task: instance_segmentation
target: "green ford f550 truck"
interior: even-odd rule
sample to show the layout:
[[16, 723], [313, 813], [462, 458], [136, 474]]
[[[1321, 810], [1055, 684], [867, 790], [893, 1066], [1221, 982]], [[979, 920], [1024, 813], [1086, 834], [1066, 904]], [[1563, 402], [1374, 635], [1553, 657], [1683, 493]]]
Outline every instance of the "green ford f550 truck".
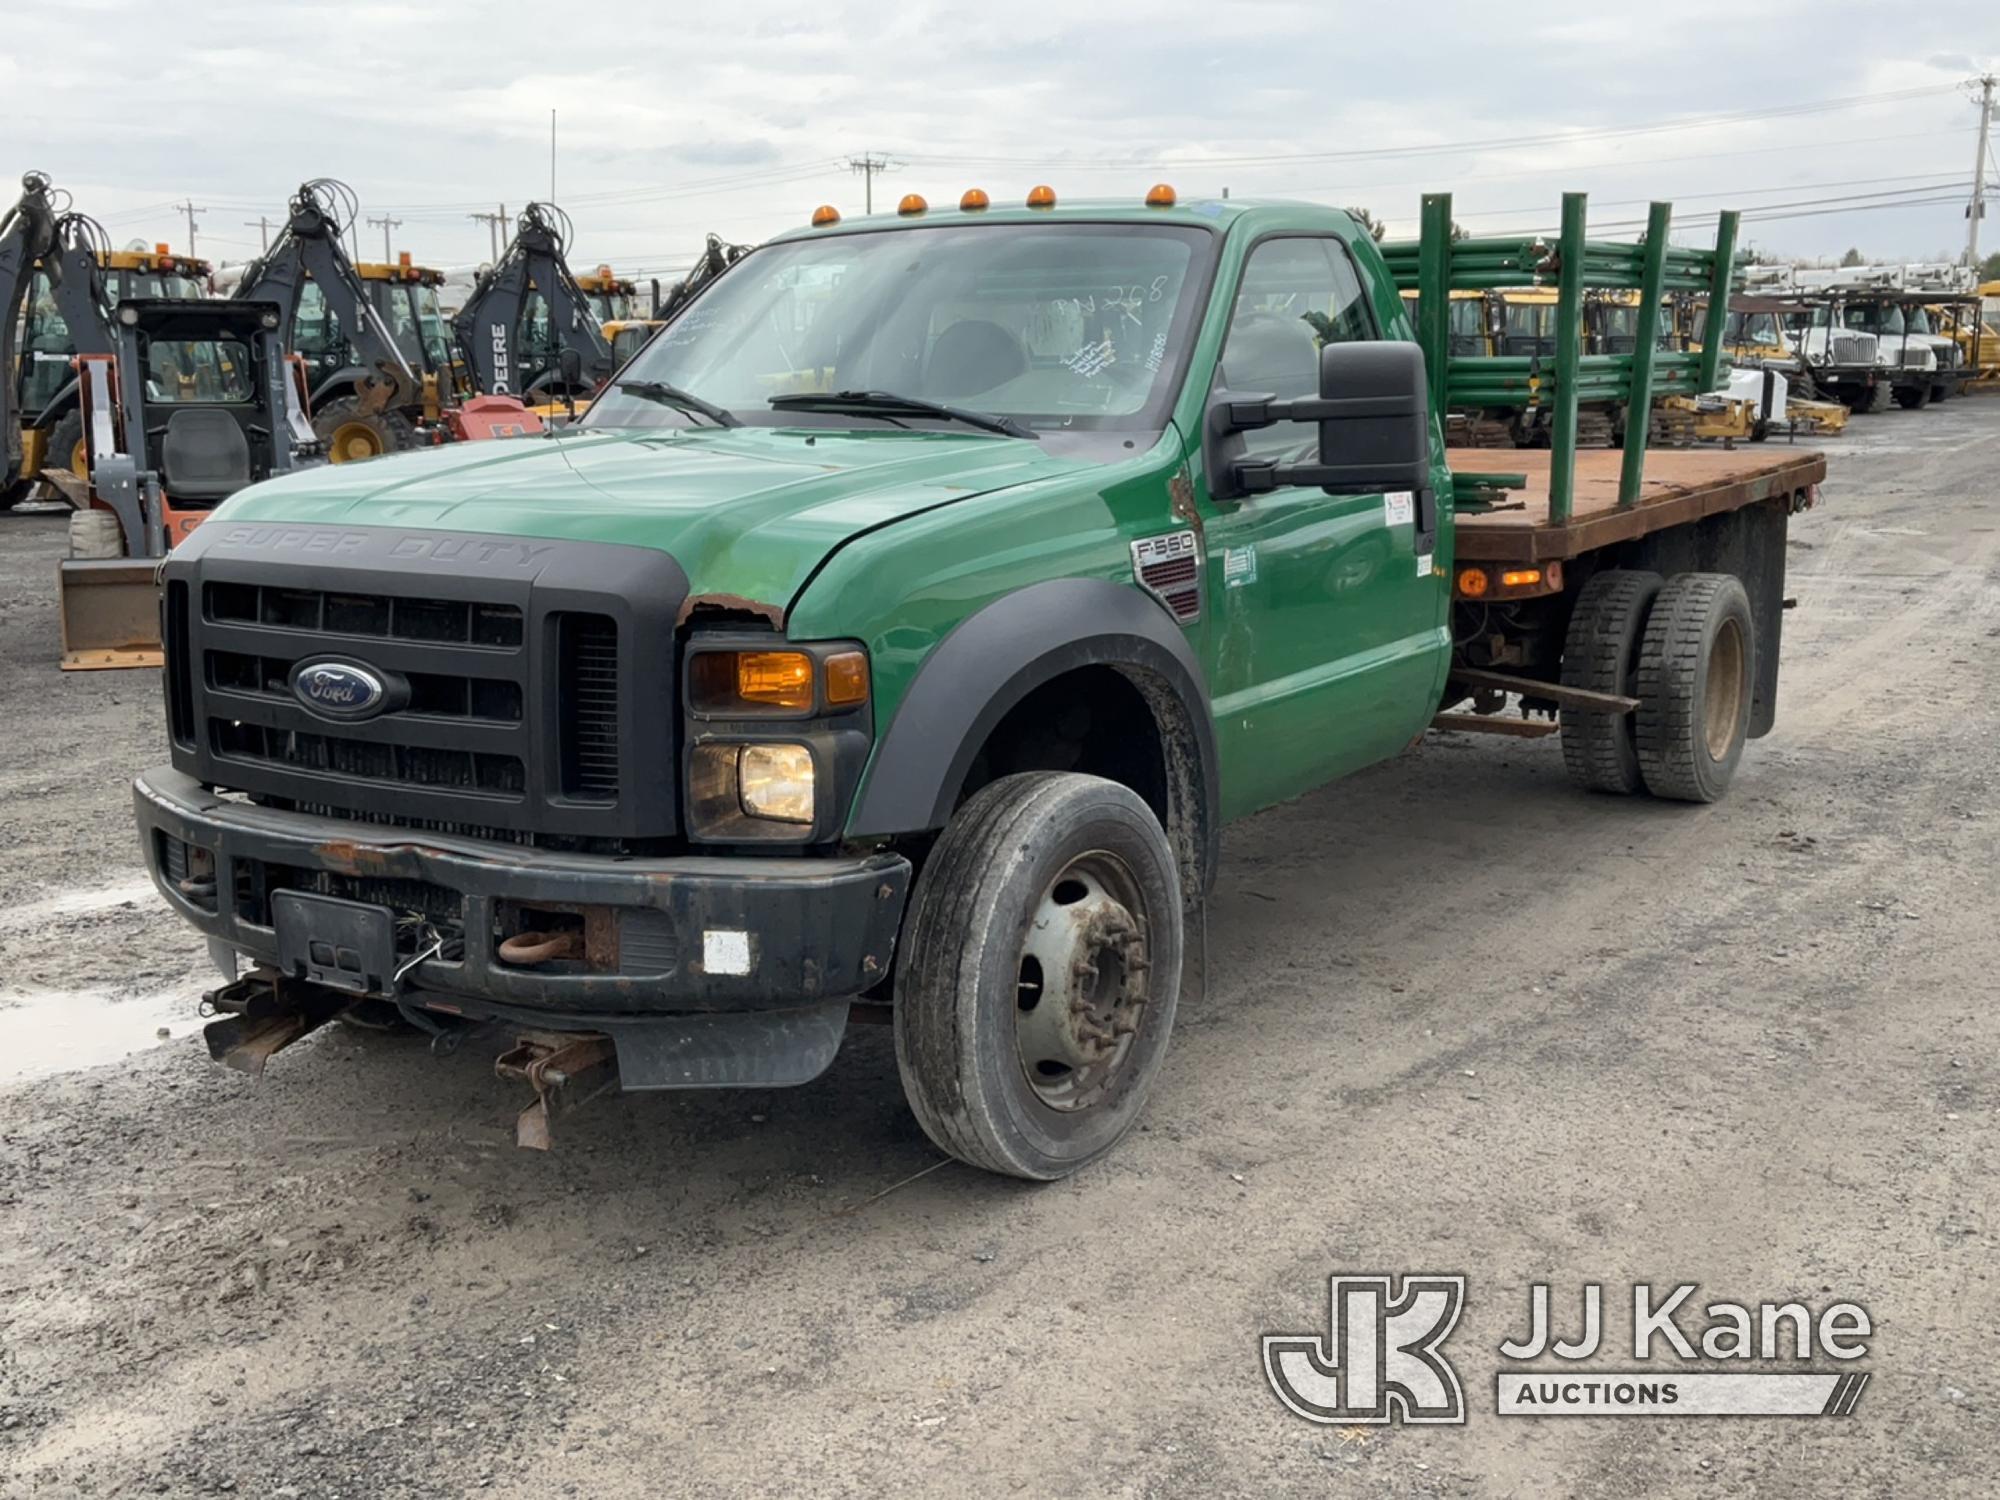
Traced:
[[[1814, 501], [1824, 464], [1810, 452], [1576, 451], [1578, 401], [1636, 405], [1716, 384], [1718, 356], [1659, 349], [1662, 298], [1730, 289], [1733, 217], [1711, 251], [1670, 248], [1663, 204], [1641, 244], [1589, 241], [1573, 194], [1558, 239], [1451, 240], [1449, 200], [1428, 198], [1420, 241], [1378, 248], [1342, 211], [1309, 205], [1177, 201], [1164, 186], [1133, 202], [924, 205], [849, 224], [828, 209], [731, 266], [657, 334], [572, 430], [291, 475], [230, 499], [162, 567], [170, 764], [135, 783], [144, 852], [162, 890], [236, 978], [211, 994], [210, 1051], [246, 1071], [335, 1014], [400, 1019], [451, 1041], [485, 1026], [511, 1045], [498, 1068], [535, 1086], [519, 1137], [545, 1145], [551, 1114], [616, 1077], [628, 1089], [801, 1085], [828, 1067], [851, 1020], [889, 1021], [909, 1103], [944, 1151], [1002, 1174], [1058, 1178], [1110, 1148], [1133, 1122], [1164, 1059], [1178, 1000], [1201, 983], [1204, 912], [1223, 824], [1395, 755], [1432, 725], [1559, 736], [1567, 769], [1587, 789], [1712, 801], [1773, 718], [1788, 516]], [[1554, 356], [1452, 356], [1447, 325], [1451, 290], [1540, 283], [1560, 290]], [[1554, 447], [1516, 455], [1446, 451], [1446, 410], [1546, 405]], [[1587, 290], [1638, 289], [1641, 354], [1585, 355], [1579, 319]]]

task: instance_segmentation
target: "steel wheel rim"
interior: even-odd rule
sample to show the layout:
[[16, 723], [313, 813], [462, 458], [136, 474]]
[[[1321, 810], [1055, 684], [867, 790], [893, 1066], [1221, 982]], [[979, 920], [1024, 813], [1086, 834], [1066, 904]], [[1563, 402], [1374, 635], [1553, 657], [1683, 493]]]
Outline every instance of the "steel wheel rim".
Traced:
[[69, 470], [78, 477], [88, 481], [89, 475], [89, 465], [87, 439], [79, 437], [74, 444], [69, 459]]
[[1121, 1082], [1133, 1057], [1138, 1034], [1145, 1023], [1149, 996], [1148, 911], [1140, 884], [1124, 861], [1106, 851], [1096, 850], [1077, 855], [1049, 882], [1030, 917], [1018, 962], [1014, 1036], [1022, 1077], [1040, 1104], [1064, 1114], [1087, 1110], [1103, 1100]]
[[384, 450], [379, 434], [368, 424], [356, 421], [341, 424], [336, 428], [328, 446], [330, 461], [335, 464], [363, 460], [381, 455]]
[[1727, 757], [1735, 741], [1742, 714], [1742, 688], [1746, 666], [1742, 631], [1736, 620], [1726, 619], [1711, 644], [1704, 692], [1703, 719], [1707, 753], [1712, 760], [1719, 762]]

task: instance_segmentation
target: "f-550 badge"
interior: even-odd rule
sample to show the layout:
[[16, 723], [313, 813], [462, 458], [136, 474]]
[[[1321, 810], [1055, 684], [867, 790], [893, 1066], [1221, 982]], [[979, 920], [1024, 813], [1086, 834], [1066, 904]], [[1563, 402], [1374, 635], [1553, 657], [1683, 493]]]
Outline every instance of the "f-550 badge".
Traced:
[[1130, 544], [1135, 579], [1142, 588], [1161, 602], [1177, 621], [1190, 624], [1201, 617], [1203, 602], [1203, 563], [1201, 543], [1197, 533], [1190, 529], [1139, 539]]

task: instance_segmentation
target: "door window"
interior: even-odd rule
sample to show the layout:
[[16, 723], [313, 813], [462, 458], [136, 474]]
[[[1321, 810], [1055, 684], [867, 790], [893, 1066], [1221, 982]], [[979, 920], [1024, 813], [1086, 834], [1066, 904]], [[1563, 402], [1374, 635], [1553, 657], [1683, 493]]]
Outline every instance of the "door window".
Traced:
[[[1281, 238], [1264, 241], [1251, 251], [1235, 301], [1221, 361], [1220, 384], [1233, 392], [1271, 394], [1284, 401], [1318, 396], [1318, 352], [1325, 343], [1375, 339], [1376, 335], [1359, 278], [1344, 246], [1331, 238]], [[1310, 424], [1281, 423], [1244, 433], [1244, 453], [1253, 459], [1294, 457], [1315, 447], [1317, 429]]]

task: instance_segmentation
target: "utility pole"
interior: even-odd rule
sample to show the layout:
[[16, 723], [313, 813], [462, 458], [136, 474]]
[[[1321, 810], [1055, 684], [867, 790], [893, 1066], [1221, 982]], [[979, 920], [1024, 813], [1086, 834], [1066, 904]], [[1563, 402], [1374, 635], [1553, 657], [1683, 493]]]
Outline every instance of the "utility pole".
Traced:
[[503, 245], [507, 242], [509, 218], [503, 202], [497, 206], [497, 213], [472, 213], [467, 216], [472, 220], [485, 223], [489, 229], [491, 245], [491, 263], [497, 264], [501, 256]]
[[1968, 209], [1967, 263], [1977, 272], [1979, 265], [1979, 235], [1985, 208], [1985, 192], [1989, 127], [1993, 117], [1996, 80], [1994, 75], [1986, 74], [1978, 80], [1981, 87], [1981, 112], [1975, 150], [1975, 166], [1971, 199]]
[[187, 255], [194, 259], [196, 252], [195, 238], [198, 225], [194, 216], [198, 213], [208, 211], [206, 206], [195, 206], [190, 199], [172, 206], [186, 215], [188, 227]]
[[888, 172], [902, 165], [886, 158], [866, 155], [859, 158], [849, 158], [847, 164], [851, 170], [864, 176], [865, 212], [872, 214], [872, 186], [874, 174]]
[[381, 226], [384, 236], [384, 264], [392, 263], [394, 258], [391, 247], [391, 229], [402, 225], [403, 221], [390, 217], [386, 214], [379, 218], [370, 216], [367, 221], [370, 226]]
[[244, 227], [259, 227], [263, 252], [269, 252], [269, 236], [268, 231], [269, 221], [268, 216], [262, 215], [255, 221], [242, 221]]

